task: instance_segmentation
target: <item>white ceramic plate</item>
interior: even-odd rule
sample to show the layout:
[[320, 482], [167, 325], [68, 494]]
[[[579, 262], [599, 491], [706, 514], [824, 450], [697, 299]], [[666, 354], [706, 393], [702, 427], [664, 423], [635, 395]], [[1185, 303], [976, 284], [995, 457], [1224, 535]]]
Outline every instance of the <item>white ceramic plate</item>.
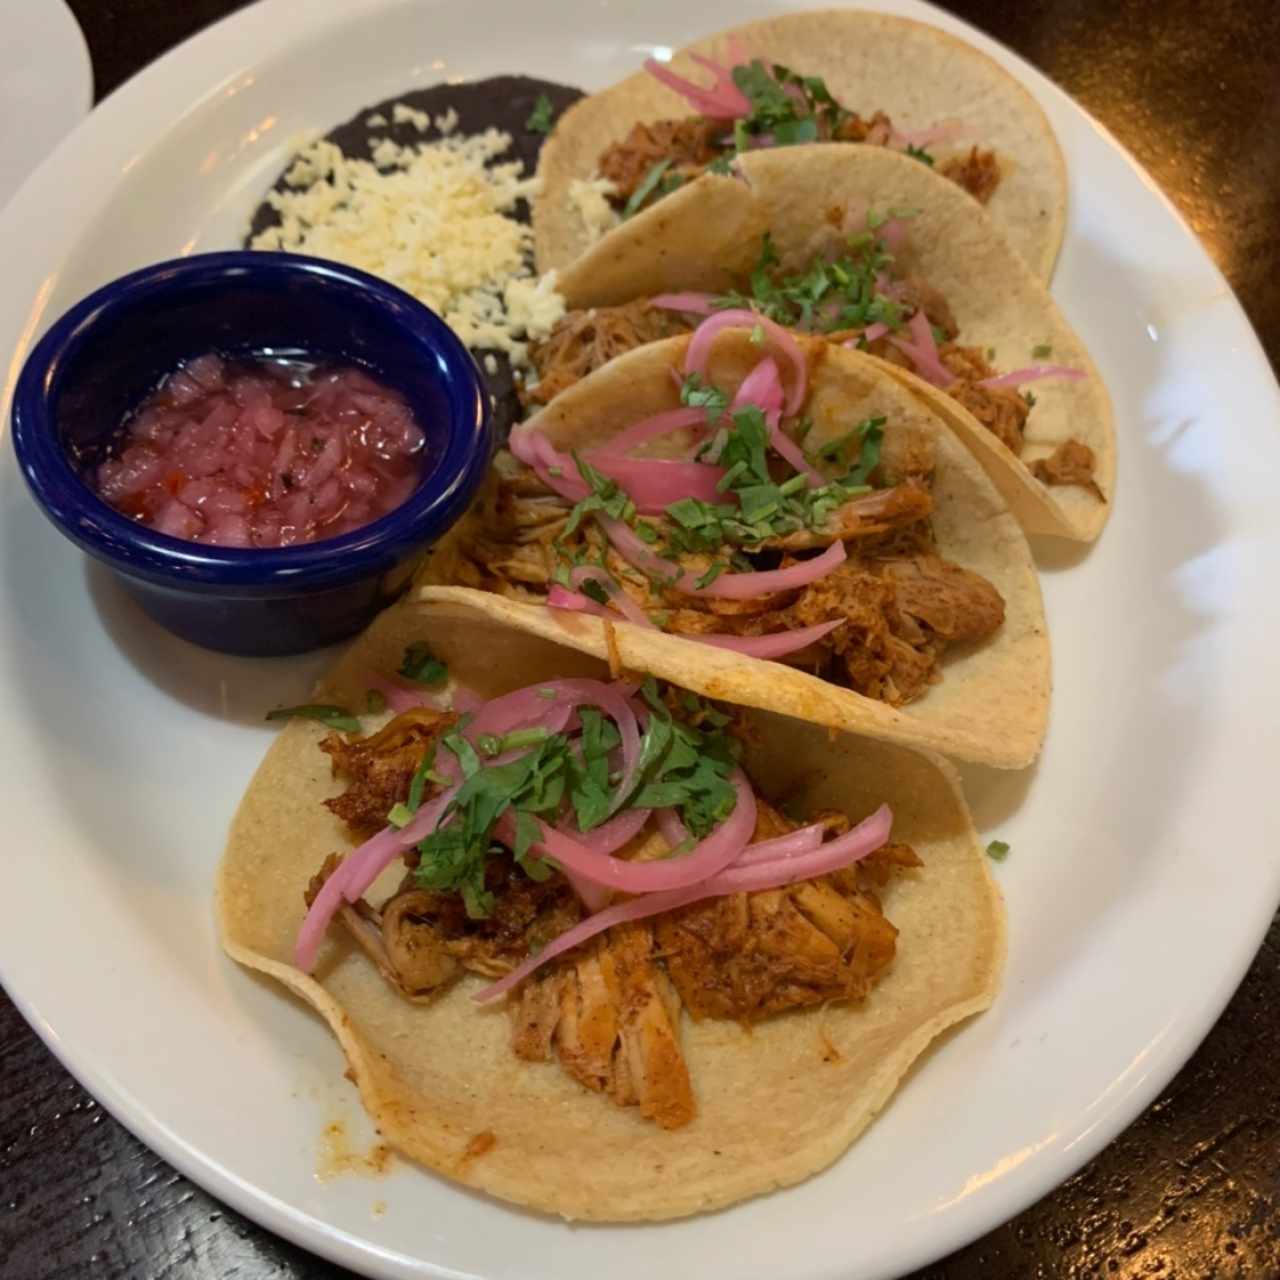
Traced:
[[[1272, 796], [1280, 709], [1272, 639], [1280, 622], [1277, 387], [1226, 283], [1168, 204], [1109, 135], [1024, 63], [949, 18], [906, 2], [892, 7], [961, 32], [1016, 71], [1049, 111], [1072, 172], [1070, 225], [1054, 292], [1094, 351], [1116, 403], [1121, 437], [1119, 499], [1109, 530], [1092, 552], [1039, 549], [1057, 666], [1052, 729], [1040, 766], [1024, 775], [969, 774], [977, 820], [1014, 847], [999, 870], [1013, 927], [1006, 988], [995, 1008], [929, 1053], [853, 1152], [809, 1184], [711, 1217], [653, 1228], [572, 1228], [510, 1209], [403, 1165], [386, 1178], [316, 1178], [322, 1126], [342, 1119], [355, 1149], [370, 1141], [330, 1037], [309, 1014], [225, 961], [215, 944], [209, 891], [229, 816], [268, 740], [263, 708], [302, 696], [321, 659], [254, 663], [207, 655], [161, 634], [44, 522], [23, 490], [7, 449], [0, 470], [0, 715], [6, 742], [0, 792], [7, 834], [0, 912], [0, 975], [51, 1048], [122, 1121], [187, 1174], [272, 1229], [368, 1274], [550, 1278], [732, 1275], [737, 1280], [892, 1275], [937, 1257], [1006, 1219], [1066, 1177], [1142, 1110], [1198, 1043], [1241, 978], [1280, 896], [1280, 832]], [[295, 130], [336, 122], [361, 105], [440, 77], [521, 71], [597, 87], [633, 68], [644, 51], [780, 7], [753, 0], [500, 4], [397, 3], [393, 0], [269, 0], [208, 31], [146, 71], [82, 124], [0, 218], [0, 340], [10, 386], [30, 342], [65, 305], [114, 275], [163, 256], [231, 245]]]
[[88, 112], [94, 95], [89, 53], [77, 22], [62, 0], [21, 0], [5, 7], [4, 38], [0, 42], [0, 209], [6, 203], [28, 174]]

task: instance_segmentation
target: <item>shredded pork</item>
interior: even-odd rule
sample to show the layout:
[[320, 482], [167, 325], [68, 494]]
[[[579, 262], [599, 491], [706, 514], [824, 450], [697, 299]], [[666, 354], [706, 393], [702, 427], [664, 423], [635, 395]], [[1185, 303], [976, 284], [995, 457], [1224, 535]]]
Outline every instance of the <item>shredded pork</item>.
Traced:
[[[911, 848], [893, 844], [851, 869], [782, 889], [736, 895], [612, 929], [524, 981], [507, 1000], [512, 1052], [525, 1061], [556, 1061], [574, 1080], [666, 1129], [680, 1128], [695, 1118], [696, 1098], [680, 1039], [684, 1009], [693, 1016], [752, 1021], [785, 1010], [865, 997], [894, 958], [896, 931], [884, 916], [876, 891], [894, 872], [921, 865]], [[396, 992], [413, 1003], [431, 1002], [466, 972], [497, 978], [582, 918], [582, 907], [567, 881], [557, 872], [542, 882], [530, 880], [507, 855], [489, 857], [485, 886], [493, 895], [494, 907], [486, 919], [469, 919], [458, 895], [419, 888], [413, 871], [417, 855], [410, 852], [404, 881], [377, 909], [364, 900], [342, 906], [336, 919]], [[358, 815], [360, 832], [373, 796], [389, 795], [391, 805], [407, 798], [409, 776], [402, 771], [408, 743], [422, 740], [421, 716], [403, 713], [377, 734], [330, 744], [325, 748], [345, 786], [338, 809]], [[796, 825], [760, 797], [754, 840], [767, 839], [794, 830]], [[326, 859], [304, 894], [308, 907], [342, 859], [336, 854]], [[833, 835], [849, 829], [844, 814], [816, 814]], [[405, 777], [398, 793], [387, 782], [394, 776]]]

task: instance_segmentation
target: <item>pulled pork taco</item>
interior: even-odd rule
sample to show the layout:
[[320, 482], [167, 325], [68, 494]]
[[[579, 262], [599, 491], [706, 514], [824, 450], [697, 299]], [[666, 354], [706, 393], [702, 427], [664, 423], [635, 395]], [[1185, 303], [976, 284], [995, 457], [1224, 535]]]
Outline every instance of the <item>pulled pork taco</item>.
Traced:
[[569, 279], [607, 271], [611, 258], [643, 241], [661, 241], [665, 228], [689, 226], [687, 196], [696, 189], [729, 228], [750, 209], [736, 200], [728, 175], [743, 156], [805, 143], [858, 143], [896, 151], [943, 176], [985, 208], [1032, 271], [1045, 282], [1051, 277], [1065, 224], [1066, 174], [1060, 150], [1044, 112], [1021, 84], [983, 53], [939, 29], [903, 18], [856, 10], [826, 10], [762, 20], [695, 42], [664, 63], [649, 59], [641, 72], [574, 105], [558, 122], [539, 159], [541, 189], [533, 208], [538, 270], [557, 269]]
[[601, 656], [624, 641], [627, 662], [740, 702], [1001, 767], [1023, 767], [1036, 757], [1045, 731], [1050, 691], [1049, 647], [1038, 582], [1025, 537], [983, 472], [930, 410], [868, 356], [815, 338], [796, 336], [761, 315], [728, 312], [706, 321], [696, 334], [640, 346], [572, 385], [511, 435], [474, 507], [431, 554], [417, 581], [481, 589], [511, 599], [513, 619], [537, 601], [543, 635], [559, 634]]
[[[476, 592], [468, 600], [408, 601], [381, 615], [267, 752], [234, 821], [217, 888], [223, 945], [233, 958], [278, 980], [317, 1009], [339, 1039], [363, 1102], [386, 1143], [427, 1167], [499, 1197], [564, 1217], [607, 1221], [664, 1219], [717, 1208], [809, 1177], [839, 1156], [887, 1101], [905, 1071], [938, 1033], [992, 1002], [1003, 957], [1003, 913], [952, 770], [937, 758], [701, 698], [674, 682], [612, 677], [605, 664], [506, 625]], [[371, 689], [381, 690], [389, 709], [362, 715]]]
[[531, 352], [536, 374], [522, 392], [528, 407], [544, 404], [582, 375], [633, 346], [694, 327], [700, 317], [745, 307], [796, 331], [818, 334], [878, 357], [953, 428], [996, 484], [1027, 532], [1093, 541], [1107, 522], [1115, 472], [1114, 424], [1109, 395], [1087, 351], [1049, 295], [971, 200], [924, 166], [880, 147], [800, 146], [746, 155], [739, 164], [746, 182], [731, 182], [736, 200], [753, 210], [747, 237], [710, 217], [711, 192], [688, 189], [682, 204], [691, 225], [661, 244], [639, 245], [612, 258], [608, 274], [568, 281], [571, 310]]

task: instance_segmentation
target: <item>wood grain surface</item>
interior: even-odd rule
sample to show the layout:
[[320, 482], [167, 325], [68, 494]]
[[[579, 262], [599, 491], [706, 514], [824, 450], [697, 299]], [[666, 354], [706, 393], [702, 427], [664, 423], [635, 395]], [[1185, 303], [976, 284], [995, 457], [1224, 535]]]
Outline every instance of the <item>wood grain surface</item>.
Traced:
[[[1017, 1277], [1195, 1280], [1280, 1277], [1280, 918], [1243, 984], [1200, 1050], [1145, 1115], [1076, 1177], [1013, 1221], [912, 1280], [1002, 1280]], [[1054, 0], [966, 0], [949, 7], [1028, 57], [1100, 118], [1151, 172], [1194, 227], [1237, 290], [1274, 364], [1280, 355], [1280, 87], [1274, 56], [1280, 41], [1280, 7], [1271, 0], [1230, 0], [1210, 6], [1191, 0]], [[181, 1177], [114, 1122], [59, 1066], [5, 997], [0, 994], [0, 1276], [18, 1280], [88, 1276], [109, 1280], [325, 1280], [347, 1275], [247, 1222]], [[204, 25], [240, 7], [235, 0], [70, 0], [90, 43], [99, 97]]]

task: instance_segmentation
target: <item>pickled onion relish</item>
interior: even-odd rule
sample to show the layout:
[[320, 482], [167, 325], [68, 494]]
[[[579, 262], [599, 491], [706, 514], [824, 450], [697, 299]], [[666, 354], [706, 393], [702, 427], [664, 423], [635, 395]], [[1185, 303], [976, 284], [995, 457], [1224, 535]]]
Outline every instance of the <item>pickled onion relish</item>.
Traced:
[[404, 398], [353, 367], [261, 358], [227, 359], [212, 353], [184, 363], [125, 421], [117, 448], [88, 477], [99, 496], [120, 512], [171, 536], [223, 547], [286, 547], [350, 533], [399, 507], [417, 487], [423, 470], [424, 436]]

